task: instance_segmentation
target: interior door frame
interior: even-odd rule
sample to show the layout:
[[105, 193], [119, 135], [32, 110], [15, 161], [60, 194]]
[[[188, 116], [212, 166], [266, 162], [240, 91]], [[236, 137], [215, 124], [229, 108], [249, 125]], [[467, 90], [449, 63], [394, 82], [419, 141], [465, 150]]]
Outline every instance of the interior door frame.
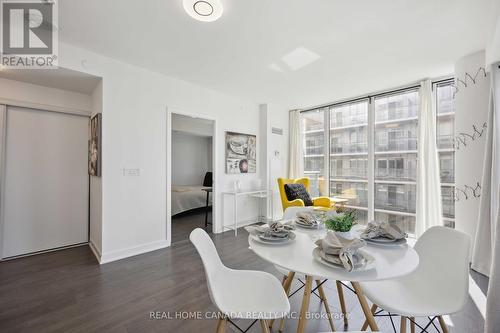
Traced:
[[5, 167], [6, 136], [7, 106], [4, 104], [0, 104], [0, 262], [3, 258], [3, 244], [4, 222], [4, 209], [5, 185]]
[[[3, 246], [4, 228], [4, 221], [5, 179], [6, 152], [7, 126], [8, 107], [11, 106], [38, 110], [42, 112], [52, 112], [73, 115], [87, 118], [90, 122], [91, 112], [75, 109], [64, 109], [56, 106], [46, 105], [35, 103], [28, 103], [21, 101], [0, 99], [0, 261], [4, 260], [4, 250]], [[88, 175], [88, 189], [87, 198], [88, 202], [87, 225], [87, 242], [49, 249], [25, 254], [13, 257], [9, 257], [9, 259], [13, 259], [43, 253], [50, 252], [62, 249], [70, 248], [89, 244], [90, 240], [90, 175]]]
[[212, 232], [215, 233], [218, 229], [218, 222], [217, 201], [219, 193], [216, 178], [218, 174], [217, 161], [219, 154], [217, 132], [217, 119], [204, 114], [191, 113], [174, 107], [168, 107], [167, 105], [166, 110], [166, 174], [166, 225], [167, 225], [166, 232], [167, 246], [171, 246], [172, 236], [171, 196], [172, 176], [172, 115], [174, 114], [212, 121], [213, 122], [212, 145], [212, 169], [214, 180], [212, 187]]

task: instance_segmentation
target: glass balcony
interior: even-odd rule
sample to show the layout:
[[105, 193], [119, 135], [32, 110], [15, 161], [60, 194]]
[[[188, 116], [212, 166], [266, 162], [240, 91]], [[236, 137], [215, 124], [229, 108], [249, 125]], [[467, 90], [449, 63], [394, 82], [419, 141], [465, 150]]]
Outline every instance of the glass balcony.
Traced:
[[362, 125], [366, 125], [368, 118], [368, 101], [364, 101], [350, 104], [346, 104], [330, 108], [330, 129], [339, 128], [349, 126]]
[[454, 191], [454, 187], [452, 186], [442, 186], [441, 188], [442, 200], [442, 204], [443, 216], [449, 218], [454, 218], [455, 216], [455, 210]]
[[301, 113], [302, 122], [302, 126], [304, 133], [310, 132], [313, 131], [324, 131], [324, 109], [316, 109], [318, 110], [314, 110]]
[[347, 205], [362, 207], [367, 207], [367, 183], [362, 183], [342, 181], [336, 181], [330, 180], [330, 196], [341, 197], [349, 200]]
[[375, 180], [400, 181], [416, 181], [417, 165], [417, 154], [377, 154], [375, 157]]
[[354, 128], [345, 129], [341, 131], [330, 131], [330, 154], [335, 154], [366, 153], [368, 148], [367, 141], [367, 132], [366, 127], [360, 127]]
[[410, 184], [385, 184], [375, 183], [375, 208], [379, 209], [403, 212], [411, 213], [415, 213], [416, 197], [416, 185]]
[[454, 175], [455, 175], [454, 168], [455, 167], [454, 152], [440, 152], [439, 155], [440, 168], [440, 172], [441, 182], [444, 183], [454, 183], [455, 180]]
[[378, 124], [375, 128], [375, 152], [404, 151], [413, 151], [417, 150], [417, 121], [415, 120], [410, 122], [387, 124]]
[[452, 135], [438, 135], [437, 138], [437, 145], [439, 149], [453, 149], [454, 147], [454, 136]]
[[343, 158], [330, 158], [330, 177], [334, 179], [344, 178], [347, 179], [366, 179], [367, 175], [367, 158], [358, 158], [360, 159], [345, 157]]
[[417, 117], [418, 105], [418, 90], [413, 90], [403, 93], [375, 98], [375, 122], [383, 122], [395, 120], [402, 120]]

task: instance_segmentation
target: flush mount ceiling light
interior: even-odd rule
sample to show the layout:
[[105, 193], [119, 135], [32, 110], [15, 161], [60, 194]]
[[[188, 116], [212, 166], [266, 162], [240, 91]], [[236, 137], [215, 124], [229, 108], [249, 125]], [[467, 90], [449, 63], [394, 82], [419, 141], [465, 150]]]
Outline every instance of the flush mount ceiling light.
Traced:
[[220, 0], [183, 0], [183, 5], [186, 12], [193, 18], [200, 21], [207, 22], [212, 22], [218, 19], [222, 16], [223, 11], [223, 7]]

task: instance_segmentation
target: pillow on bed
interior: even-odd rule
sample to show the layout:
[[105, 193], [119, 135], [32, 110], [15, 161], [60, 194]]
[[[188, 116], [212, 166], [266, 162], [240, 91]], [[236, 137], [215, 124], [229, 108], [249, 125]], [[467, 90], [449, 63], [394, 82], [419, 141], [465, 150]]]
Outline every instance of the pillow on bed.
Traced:
[[307, 206], [313, 206], [313, 202], [311, 198], [304, 185], [305, 184], [285, 184], [284, 188], [288, 201], [292, 201], [296, 199], [302, 199], [306, 207]]

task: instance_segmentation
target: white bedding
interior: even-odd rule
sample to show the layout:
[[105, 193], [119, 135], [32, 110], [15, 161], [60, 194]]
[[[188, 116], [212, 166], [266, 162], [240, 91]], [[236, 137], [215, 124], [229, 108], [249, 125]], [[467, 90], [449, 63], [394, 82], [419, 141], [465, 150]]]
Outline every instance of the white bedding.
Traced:
[[[206, 197], [207, 193], [201, 190], [206, 187], [200, 186], [193, 186], [195, 185], [184, 186], [174, 185], [171, 190], [172, 198], [172, 210], [171, 214], [174, 215], [190, 210], [197, 208], [206, 207]], [[212, 196], [210, 193], [209, 202], [210, 206], [212, 202]]]

